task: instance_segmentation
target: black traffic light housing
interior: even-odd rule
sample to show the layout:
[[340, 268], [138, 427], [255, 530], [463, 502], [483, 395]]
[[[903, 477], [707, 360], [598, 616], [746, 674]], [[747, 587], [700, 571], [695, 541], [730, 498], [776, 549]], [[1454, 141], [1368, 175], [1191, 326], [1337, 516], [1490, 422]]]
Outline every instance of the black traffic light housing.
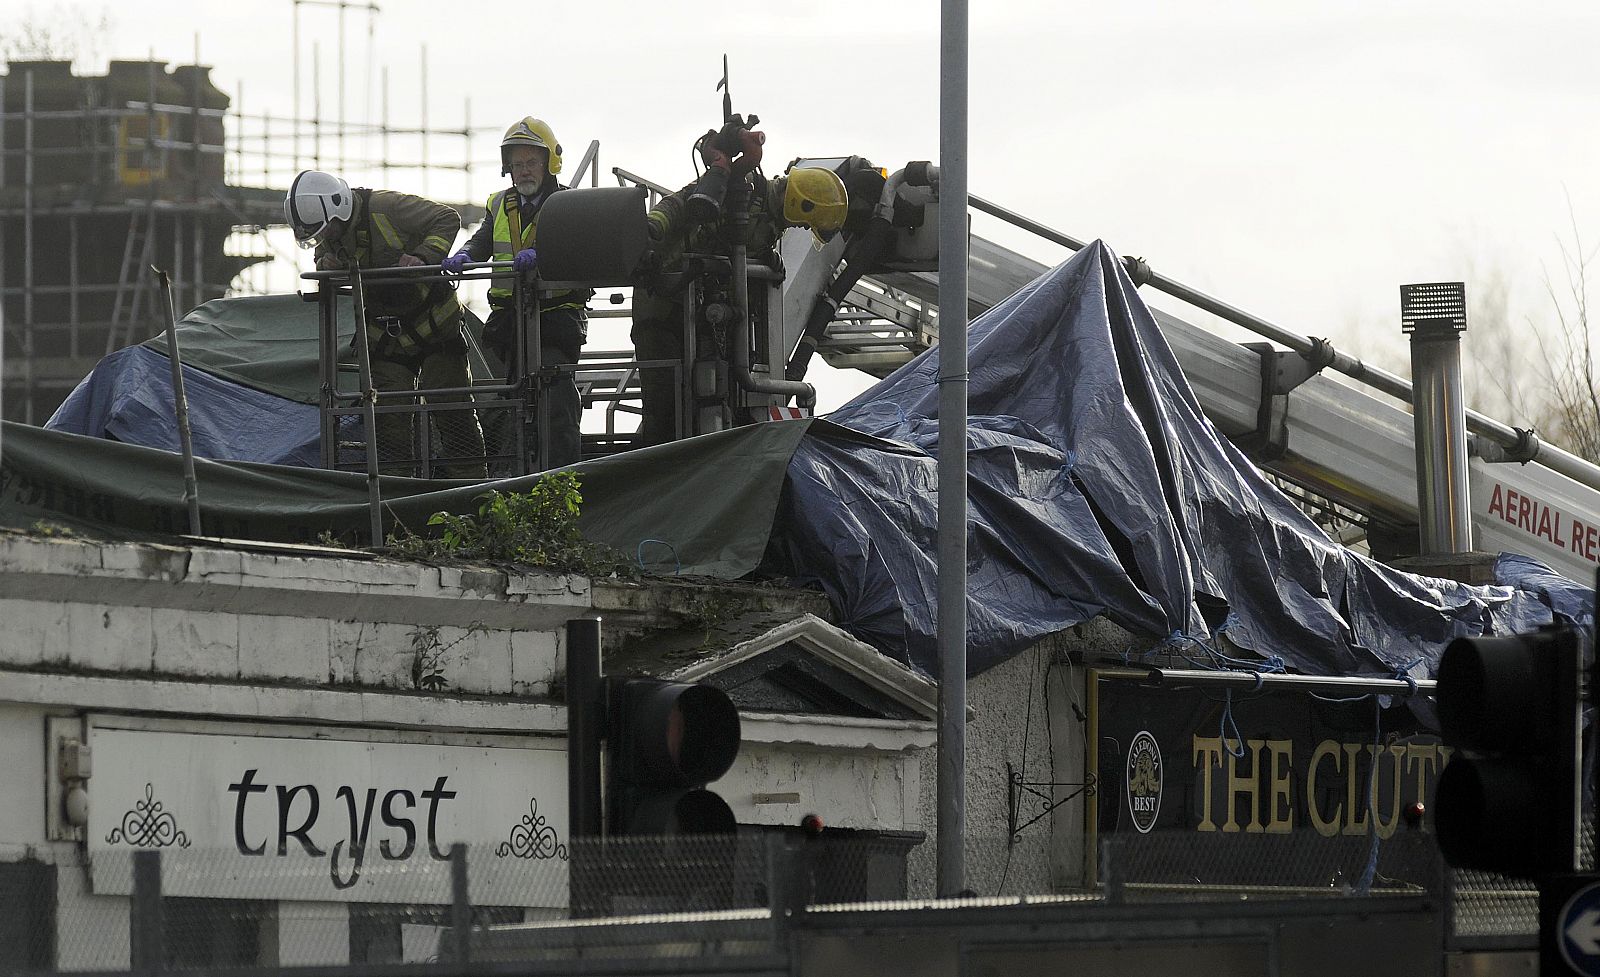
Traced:
[[1578, 631], [1554, 625], [1526, 635], [1459, 638], [1446, 647], [1438, 669], [1436, 693], [1442, 736], [1457, 752], [1440, 775], [1436, 789], [1434, 823], [1441, 851], [1452, 866], [1530, 878], [1571, 871], [1576, 867], [1581, 796], [1580, 738], [1582, 658]]
[[637, 677], [612, 677], [605, 679], [607, 703], [606, 812], [607, 835], [734, 834], [737, 821], [725, 800], [704, 786], [722, 776], [731, 767], [740, 747], [741, 733], [738, 711], [724, 691], [708, 685]]

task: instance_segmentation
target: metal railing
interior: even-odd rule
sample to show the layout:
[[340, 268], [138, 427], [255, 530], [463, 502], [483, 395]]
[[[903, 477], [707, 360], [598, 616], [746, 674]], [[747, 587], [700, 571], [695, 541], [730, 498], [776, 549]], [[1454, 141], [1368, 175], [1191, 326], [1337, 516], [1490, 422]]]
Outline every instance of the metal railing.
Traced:
[[[677, 386], [685, 381], [681, 361], [639, 361], [628, 351], [581, 354], [578, 364], [544, 364], [538, 297], [588, 286], [567, 282], [549, 282], [515, 272], [511, 261], [469, 262], [461, 274], [446, 273], [440, 265], [358, 270], [321, 270], [301, 275], [318, 289], [306, 298], [318, 302], [322, 467], [363, 471], [368, 475], [374, 545], [384, 540], [380, 476], [395, 474], [427, 478], [481, 468], [478, 478], [518, 477], [544, 470], [552, 439], [549, 389], [555, 384], [570, 382], [578, 388], [580, 407], [607, 403], [605, 433], [580, 437], [586, 457], [634, 447], [636, 433], [619, 430], [618, 414], [639, 412], [641, 369], [669, 369]], [[367, 328], [355, 328], [348, 347], [340, 342], [339, 296], [350, 296], [356, 323], [367, 323], [366, 298], [374, 285], [401, 283], [509, 282], [513, 293], [512, 310], [523, 327], [514, 331], [509, 363], [500, 364], [481, 352], [480, 340], [463, 324], [467, 345], [479, 353], [480, 366], [501, 371], [491, 379], [474, 377], [470, 386], [422, 386], [388, 389], [374, 379], [372, 346]], [[477, 427], [484, 439], [480, 444], [458, 434], [469, 425]], [[629, 316], [632, 311], [611, 307], [594, 313], [603, 317]], [[403, 422], [408, 435], [394, 435]]]
[[1537, 931], [1534, 890], [1525, 882], [1448, 871], [1427, 833], [1398, 834], [1380, 847], [1363, 837], [1126, 832], [1100, 841], [1098, 886], [1051, 892], [972, 894], [942, 901], [919, 896], [910, 840], [830, 833], [809, 839], [787, 829], [745, 827], [736, 835], [574, 840], [535, 817], [504, 840], [436, 847], [431, 837], [414, 848], [373, 844], [330, 852], [301, 844], [255, 852], [170, 845], [99, 853], [93, 865], [73, 861], [0, 872], [0, 903], [13, 925], [0, 927], [0, 974], [91, 972], [117, 974], [194, 970], [266, 973], [289, 966], [333, 974], [406, 974], [426, 963], [434, 974], [795, 972], [805, 939], [935, 931], [972, 945], [1036, 944], [1047, 935], [1069, 950], [1077, 939], [1138, 946], [1140, 925], [1186, 933], [1195, 951], [1230, 939], [1230, 920], [1299, 922], [1318, 933], [1342, 919], [1358, 939], [1362, 919], [1381, 927], [1403, 915], [1432, 922], [1425, 953], [1533, 948]]
[[[1133, 264], [1136, 285], [1148, 284], [1158, 290], [1291, 349], [1316, 364], [1336, 370], [1346, 376], [1399, 399], [1409, 406], [1412, 402], [1412, 383], [1334, 348], [1327, 340], [1298, 334], [1153, 271], [1141, 259]], [[1488, 439], [1502, 450], [1506, 461], [1534, 461], [1582, 484], [1600, 491], [1600, 466], [1538, 439], [1532, 431], [1513, 427], [1470, 409], [1466, 413], [1469, 430]], [[970, 207], [1046, 240], [1076, 251], [1085, 247], [1087, 243], [980, 197], [969, 196]]]

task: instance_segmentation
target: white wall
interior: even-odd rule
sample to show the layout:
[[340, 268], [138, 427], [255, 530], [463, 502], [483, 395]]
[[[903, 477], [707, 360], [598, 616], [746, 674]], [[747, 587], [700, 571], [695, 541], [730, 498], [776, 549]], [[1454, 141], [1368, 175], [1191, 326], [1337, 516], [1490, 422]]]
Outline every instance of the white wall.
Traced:
[[[1076, 888], [1083, 884], [1083, 838], [1085, 808], [1092, 814], [1093, 799], [1082, 796], [1066, 801], [1036, 823], [1021, 830], [1014, 845], [1008, 841], [1008, 762], [1042, 793], [1062, 799], [1083, 781], [1086, 727], [1070, 707], [1075, 700], [1083, 708], [1082, 669], [1067, 663], [1077, 656], [1115, 655], [1135, 643], [1128, 633], [1108, 622], [1095, 621], [1052, 637], [969, 680], [967, 705], [974, 714], [967, 725], [964, 868], [966, 887], [979, 895], [1044, 894]], [[908, 864], [912, 896], [933, 897], [937, 880], [937, 767], [934, 749], [921, 756], [920, 804], [927, 840], [912, 851]], [[1024, 792], [1019, 805], [1019, 825], [1038, 814], [1044, 801]]]
[[30, 847], [42, 844], [45, 838], [45, 806], [42, 794], [37, 787], [45, 782], [45, 755], [44, 710], [37, 707], [0, 708], [0, 771], [4, 774], [5, 788], [0, 790], [0, 860], [15, 860], [28, 855]]
[[[56, 775], [46, 759], [47, 716], [138, 716], [170, 727], [266, 723], [316, 737], [358, 735], [407, 742], [438, 729], [514, 738], [562, 732], [566, 710], [550, 696], [561, 675], [565, 620], [596, 608], [595, 594], [583, 578], [464, 571], [402, 563], [309, 558], [224, 550], [49, 539], [0, 532], [0, 765], [11, 786], [0, 794], [0, 861], [29, 859], [56, 864], [60, 968], [114, 969], [128, 966], [128, 899], [91, 893], [80, 843], [48, 840], [45, 792]], [[793, 824], [813, 810], [835, 827], [912, 831], [920, 828], [918, 753], [932, 742], [928, 723], [800, 716], [753, 717], [738, 765], [717, 787], [744, 823]], [[349, 923], [340, 906], [286, 902], [268, 938], [280, 964], [336, 963], [347, 954]], [[642, 610], [606, 609], [608, 624], [648, 625], [650, 595], [613, 587], [605, 601], [640, 600]], [[444, 681], [437, 695], [417, 689], [417, 675], [431, 667]], [[755, 804], [755, 794], [798, 793], [795, 803]], [[800, 609], [813, 609], [814, 595], [801, 595]]]

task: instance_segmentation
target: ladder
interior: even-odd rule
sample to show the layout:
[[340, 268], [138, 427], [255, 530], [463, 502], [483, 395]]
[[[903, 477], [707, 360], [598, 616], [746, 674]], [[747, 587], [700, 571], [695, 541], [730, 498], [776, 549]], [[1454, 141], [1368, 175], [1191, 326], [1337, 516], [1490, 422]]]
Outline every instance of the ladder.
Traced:
[[147, 272], [154, 260], [156, 211], [152, 205], [142, 210], [130, 210], [129, 223], [106, 340], [104, 355], [108, 355], [125, 345], [130, 345], [134, 337], [135, 324], [141, 320], [141, 311], [149, 307], [151, 318], [156, 314], [153, 294], [147, 283]]
[[[1165, 310], [1151, 310], [1209, 419], [1237, 445], [1262, 445], [1248, 452], [1259, 467], [1283, 480], [1388, 527], [1406, 531], [1418, 522], [1415, 434], [1409, 407], [1381, 386], [1358, 386], [1317, 372], [1282, 395], [1272, 394], [1263, 378], [1286, 353], [1258, 344], [1245, 345], [1226, 340]], [[1593, 584], [1600, 561], [1600, 468], [1546, 444], [1537, 459], [1524, 465], [1492, 462], [1477, 454], [1469, 459], [1472, 518], [1476, 550], [1525, 554], [1580, 583]], [[938, 337], [937, 272], [897, 271], [862, 277], [817, 348], [830, 366], [859, 369], [882, 378], [935, 343]], [[975, 235], [969, 239], [969, 313], [976, 317], [1047, 271], [1046, 265]], [[842, 250], [790, 247], [786, 237], [785, 261], [801, 307], [820, 293]], [[975, 208], [1076, 250], [1080, 243], [974, 197]], [[1257, 430], [1267, 415], [1273, 416], [1272, 431]], [[1215, 314], [1223, 304], [1199, 295]], [[1181, 287], [1166, 289], [1194, 305]], [[804, 322], [804, 316], [787, 313], [787, 323]], [[1282, 342], [1283, 330], [1263, 333]], [[1263, 412], [1263, 397], [1274, 398]]]

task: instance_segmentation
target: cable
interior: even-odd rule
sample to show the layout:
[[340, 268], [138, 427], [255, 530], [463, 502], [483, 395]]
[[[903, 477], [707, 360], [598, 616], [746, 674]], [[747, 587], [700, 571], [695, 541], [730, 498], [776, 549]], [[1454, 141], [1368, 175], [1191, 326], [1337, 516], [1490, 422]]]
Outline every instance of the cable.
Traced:
[[[1037, 670], [1030, 670], [1030, 677], [1025, 712], [1021, 762], [1019, 777], [1025, 783], [1028, 755], [1028, 742], [1031, 725], [1031, 709]], [[1003, 894], [1008, 875], [1015, 846], [1012, 838], [1008, 837], [1007, 842], [1006, 858], [999, 883], [996, 889], [996, 895]], [[1048, 683], [1046, 689], [1047, 702], [1045, 711], [1048, 716]], [[1009, 782], [1007, 786], [1008, 796], [1013, 788]]]

